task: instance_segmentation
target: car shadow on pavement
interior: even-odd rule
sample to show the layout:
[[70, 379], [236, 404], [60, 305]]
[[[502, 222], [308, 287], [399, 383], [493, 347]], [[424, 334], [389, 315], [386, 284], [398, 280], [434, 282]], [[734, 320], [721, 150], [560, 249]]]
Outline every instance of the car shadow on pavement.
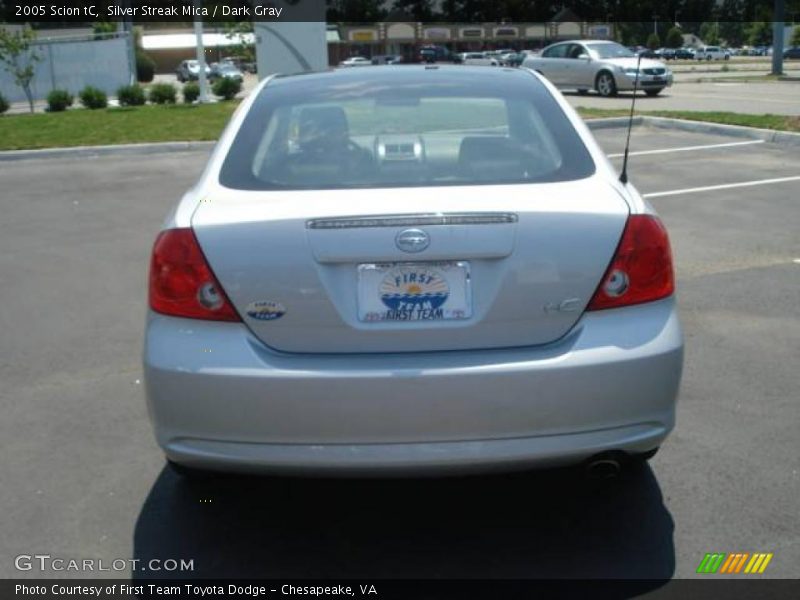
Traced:
[[[596, 93], [592, 92], [588, 94], [581, 94], [576, 91], [567, 91], [561, 90], [562, 95], [572, 97], [584, 97], [601, 100], [605, 99], [609, 101], [624, 99], [630, 100], [633, 95], [633, 91], [620, 91], [614, 96], [605, 98]], [[669, 98], [670, 95], [667, 89], [658, 95], [654, 96], [647, 96], [645, 92], [640, 89], [636, 95], [637, 102], [640, 100], [645, 100], [646, 102], [657, 101], [660, 99]]]
[[[134, 557], [144, 564], [151, 559], [194, 559], [194, 572], [169, 574], [173, 577], [200, 578], [626, 578], [643, 579], [643, 592], [663, 585], [674, 573], [673, 521], [662, 500], [661, 490], [649, 465], [639, 464], [629, 467], [620, 478], [609, 481], [590, 481], [574, 468], [520, 474], [438, 479], [313, 479], [224, 477], [198, 483], [185, 481], [167, 469], [162, 470], [140, 512], [134, 534]], [[164, 577], [164, 573], [133, 573], [133, 578]]]

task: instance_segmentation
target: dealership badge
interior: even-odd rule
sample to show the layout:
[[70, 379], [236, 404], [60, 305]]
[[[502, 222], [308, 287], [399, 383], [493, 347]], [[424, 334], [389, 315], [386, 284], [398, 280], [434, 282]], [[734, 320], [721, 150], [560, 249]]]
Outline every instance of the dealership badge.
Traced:
[[264, 321], [268, 321], [277, 319], [283, 316], [286, 312], [285, 308], [281, 303], [270, 301], [258, 301], [248, 304], [245, 311], [248, 316], [254, 319]]

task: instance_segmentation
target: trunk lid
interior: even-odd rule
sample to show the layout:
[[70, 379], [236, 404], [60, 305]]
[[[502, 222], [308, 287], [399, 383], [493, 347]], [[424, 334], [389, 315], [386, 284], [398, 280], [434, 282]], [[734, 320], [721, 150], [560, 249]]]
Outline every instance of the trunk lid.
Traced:
[[588, 304], [613, 255], [627, 219], [628, 205], [609, 182], [598, 176], [573, 182], [552, 184], [308, 191], [239, 191], [218, 187], [203, 198], [191, 221], [202, 250], [222, 286], [246, 324], [263, 343], [279, 351], [298, 353], [351, 353], [436, 351], [510, 347], [545, 344], [561, 337], [573, 327]]

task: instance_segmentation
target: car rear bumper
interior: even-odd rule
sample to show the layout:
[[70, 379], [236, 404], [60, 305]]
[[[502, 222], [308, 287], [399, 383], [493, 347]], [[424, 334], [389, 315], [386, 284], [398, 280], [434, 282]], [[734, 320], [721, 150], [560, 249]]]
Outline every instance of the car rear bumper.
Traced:
[[569, 335], [548, 346], [502, 350], [368, 355], [290, 355], [273, 352], [252, 336], [244, 325], [178, 319], [151, 314], [148, 321], [144, 357], [148, 406], [158, 442], [170, 459], [188, 466], [236, 471], [373, 474], [480, 471], [576, 463], [603, 451], [645, 452], [659, 445], [672, 429], [681, 370], [683, 343], [674, 300], [585, 314]]

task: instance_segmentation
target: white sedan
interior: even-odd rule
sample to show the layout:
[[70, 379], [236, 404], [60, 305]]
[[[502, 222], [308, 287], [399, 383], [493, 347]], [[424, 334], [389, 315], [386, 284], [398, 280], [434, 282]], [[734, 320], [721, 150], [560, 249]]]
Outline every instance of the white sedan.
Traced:
[[347, 59], [339, 63], [339, 66], [344, 67], [371, 66], [372, 62], [370, 60], [360, 56], [356, 56]]
[[656, 96], [665, 88], [673, 84], [673, 75], [663, 62], [650, 59], [638, 59], [636, 55], [627, 48], [614, 42], [606, 41], [579, 40], [562, 42], [549, 46], [542, 51], [540, 55], [528, 57], [521, 65], [542, 74], [557, 87], [563, 89], [577, 89], [581, 94], [593, 89], [603, 96], [614, 96], [619, 91], [632, 91], [635, 86], [650, 96]]

